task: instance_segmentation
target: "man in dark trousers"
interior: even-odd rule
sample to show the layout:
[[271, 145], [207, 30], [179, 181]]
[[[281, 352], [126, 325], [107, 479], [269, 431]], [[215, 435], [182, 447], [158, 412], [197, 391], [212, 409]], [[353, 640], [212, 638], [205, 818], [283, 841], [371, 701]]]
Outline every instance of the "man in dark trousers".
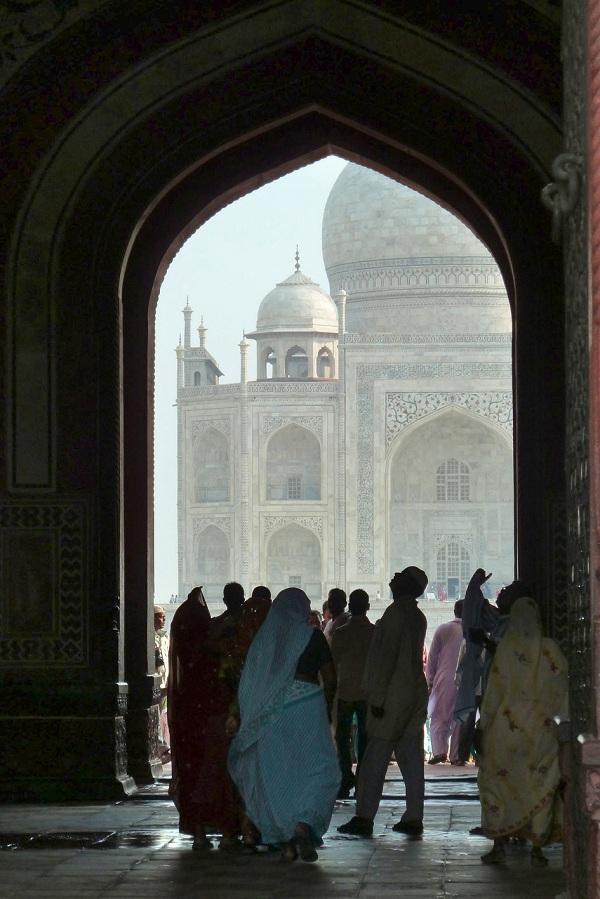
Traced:
[[350, 593], [349, 601], [350, 621], [334, 631], [331, 646], [334, 663], [336, 668], [338, 691], [336, 740], [342, 777], [338, 798], [348, 798], [350, 789], [356, 784], [352, 768], [351, 744], [352, 740], [352, 723], [355, 714], [357, 723], [357, 758], [359, 767], [365, 751], [367, 742], [366, 722], [367, 718], [367, 708], [364, 690], [362, 686], [364, 671], [374, 627], [367, 617], [369, 606], [369, 595], [363, 589], [356, 589]]

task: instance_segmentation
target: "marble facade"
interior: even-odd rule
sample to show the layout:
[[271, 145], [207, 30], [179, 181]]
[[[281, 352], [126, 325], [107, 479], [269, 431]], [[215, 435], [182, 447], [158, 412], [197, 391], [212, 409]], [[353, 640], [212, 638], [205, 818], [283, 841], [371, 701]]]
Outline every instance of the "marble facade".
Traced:
[[[376, 618], [387, 603], [390, 572], [411, 563], [426, 568], [435, 597], [463, 595], [468, 573], [480, 564], [492, 571], [491, 592], [513, 578], [512, 343], [510, 309], [499, 270], [485, 247], [459, 220], [423, 195], [363, 167], [349, 163], [333, 187], [323, 216], [323, 251], [330, 282], [331, 298], [298, 269], [266, 296], [259, 307], [256, 331], [248, 336], [256, 342], [258, 380], [248, 383], [246, 372], [248, 341], [241, 341], [241, 378], [238, 384], [218, 384], [218, 365], [200, 341], [206, 363], [188, 338], [179, 349], [179, 593], [184, 596], [194, 583], [203, 582], [210, 603], [219, 608], [223, 581], [237, 578], [248, 588], [265, 581], [275, 591], [294, 583], [303, 586], [318, 607], [332, 585], [367, 588]], [[330, 364], [319, 367], [319, 354], [326, 354]]]

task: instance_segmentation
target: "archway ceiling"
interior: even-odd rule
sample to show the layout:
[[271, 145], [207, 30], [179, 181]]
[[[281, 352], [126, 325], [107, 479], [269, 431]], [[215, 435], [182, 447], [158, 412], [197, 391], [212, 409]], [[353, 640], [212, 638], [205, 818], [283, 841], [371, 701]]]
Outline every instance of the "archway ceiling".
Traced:
[[[557, 28], [525, 3], [494, 4], [495, 10], [478, 10], [479, 4], [455, 4], [451, 14], [444, 0], [427, 4], [404, 2], [400, 18], [395, 4], [354, 3], [347, 0], [289, 0], [277, 3], [159, 3], [147, 0], [142, 3], [78, 3], [80, 21], [52, 37], [14, 74], [4, 94], [5, 133], [14, 135], [20, 172], [47, 148], [50, 131], [58, 134], [65, 122], [83, 113], [91, 124], [91, 109], [102, 107], [99, 137], [105, 131], [107, 141], [132, 124], [132, 116], [145, 117], [187, 91], [197, 93], [199, 85], [223, 81], [225, 74], [245, 67], [267, 53], [275, 61], [279, 51], [282, 74], [297, 55], [295, 47], [305, 46], [343, 48], [349, 63], [354, 55], [388, 73], [411, 79], [469, 109], [471, 114], [503, 131], [530, 153], [540, 168], [548, 170], [558, 131], [560, 65]], [[335, 83], [344, 77], [344, 54], [333, 52], [332, 59], [340, 54]], [[282, 88], [278, 68], [270, 69], [275, 88]], [[323, 65], [323, 55], [312, 64]], [[285, 60], [286, 48], [293, 59]]]

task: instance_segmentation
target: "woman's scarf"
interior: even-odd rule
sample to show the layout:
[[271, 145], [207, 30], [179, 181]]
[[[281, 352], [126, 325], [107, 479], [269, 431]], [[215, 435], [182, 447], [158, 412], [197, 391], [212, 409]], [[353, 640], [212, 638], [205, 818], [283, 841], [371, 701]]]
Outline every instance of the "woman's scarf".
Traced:
[[263, 729], [283, 705], [286, 692], [293, 682], [298, 660], [315, 630], [307, 623], [311, 604], [303, 590], [289, 587], [278, 594], [248, 651], [239, 686], [240, 729], [232, 742], [231, 753], [242, 753], [259, 738]]
[[[532, 598], [524, 597], [516, 601], [511, 610], [508, 627], [498, 647], [492, 663], [488, 687], [481, 709], [482, 727], [495, 714], [498, 706], [503, 699], [514, 704], [521, 703], [535, 703], [544, 708], [551, 718], [557, 715], [566, 716], [568, 698], [566, 661], [556, 643], [543, 635], [538, 605]], [[503, 696], [502, 692], [510, 689], [510, 696]]]
[[206, 666], [205, 657], [205, 646], [211, 619], [201, 588], [195, 588], [177, 610], [171, 623], [169, 650], [169, 674], [167, 687], [169, 727], [175, 731], [180, 718], [185, 717], [188, 706], [194, 704], [196, 691], [204, 689], [200, 676], [200, 668]]

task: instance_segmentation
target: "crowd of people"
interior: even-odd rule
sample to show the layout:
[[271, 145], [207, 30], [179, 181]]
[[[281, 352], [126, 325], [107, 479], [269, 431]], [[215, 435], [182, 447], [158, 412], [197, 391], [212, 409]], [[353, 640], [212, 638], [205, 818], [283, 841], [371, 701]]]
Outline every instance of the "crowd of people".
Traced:
[[417, 603], [428, 585], [425, 571], [412, 565], [391, 577], [392, 601], [376, 625], [368, 621], [369, 595], [363, 590], [331, 589], [322, 611], [313, 609], [301, 588], [286, 588], [272, 601], [268, 587], [257, 586], [248, 600], [240, 583], [227, 583], [223, 591], [224, 613], [212, 618], [200, 587], [194, 588], [175, 613], [167, 642], [163, 609], [155, 609], [156, 665], [163, 687], [160, 721], [161, 754], [172, 762], [170, 794], [178, 809], [181, 832], [191, 835], [195, 851], [212, 850], [211, 835], [220, 834], [220, 850], [277, 848], [285, 860], [315, 861], [338, 799], [348, 799], [355, 790], [356, 813], [337, 829], [343, 833], [371, 838], [390, 760], [395, 759], [405, 783], [406, 809], [392, 830], [415, 837], [423, 834], [425, 769], [424, 728], [427, 721], [431, 745], [429, 764], [465, 765], [473, 753], [476, 759], [482, 816], [479, 831], [494, 842], [481, 861], [491, 864], [504, 862], [509, 840], [530, 840], [532, 864], [546, 864], [542, 846], [561, 837], [561, 782], [554, 719], [567, 713], [567, 667], [559, 647], [542, 633], [540, 611], [520, 580], [501, 590], [495, 605], [484, 595], [488, 575], [480, 568], [472, 576], [463, 600], [454, 605], [454, 618], [436, 629], [428, 654], [425, 648], [426, 620]]

